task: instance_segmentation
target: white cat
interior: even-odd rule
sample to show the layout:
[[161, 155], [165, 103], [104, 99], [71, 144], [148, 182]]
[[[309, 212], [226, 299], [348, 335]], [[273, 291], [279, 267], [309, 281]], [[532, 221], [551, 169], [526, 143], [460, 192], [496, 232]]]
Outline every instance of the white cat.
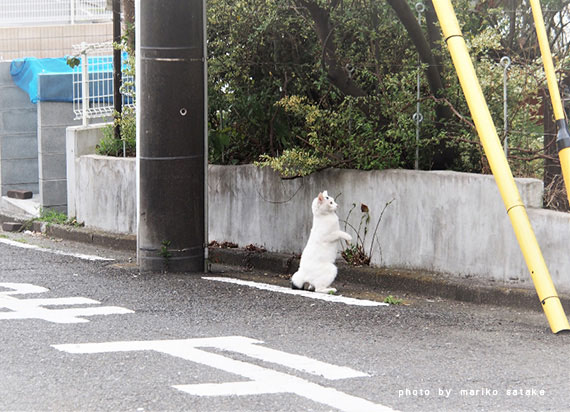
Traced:
[[313, 224], [307, 244], [302, 253], [299, 269], [291, 278], [291, 285], [293, 289], [304, 289], [324, 293], [336, 293], [336, 288], [329, 288], [337, 274], [337, 268], [334, 263], [337, 255], [337, 243], [339, 239], [353, 240], [349, 234], [340, 230], [339, 220], [336, 214], [337, 205], [332, 197], [328, 196], [327, 190], [317, 196], [312, 202]]

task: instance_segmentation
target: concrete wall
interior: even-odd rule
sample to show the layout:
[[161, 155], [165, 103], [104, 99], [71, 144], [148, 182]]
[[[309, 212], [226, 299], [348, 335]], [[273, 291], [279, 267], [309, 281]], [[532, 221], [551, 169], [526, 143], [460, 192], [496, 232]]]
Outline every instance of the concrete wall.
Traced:
[[[53, 209], [66, 213], [67, 205], [66, 145], [66, 129], [70, 126], [77, 125], [81, 122], [74, 119], [72, 103], [52, 101], [41, 101], [36, 104], [31, 103], [28, 95], [13, 83], [10, 73], [10, 62], [0, 62], [0, 195], [5, 195], [9, 189], [30, 190], [39, 194], [40, 208]], [[69, 95], [72, 87], [72, 75], [40, 75], [38, 79], [39, 94], [45, 99], [54, 99], [66, 89]], [[106, 119], [98, 118], [89, 121], [98, 124]]]
[[37, 107], [30, 102], [28, 95], [14, 84], [10, 75], [10, 62], [0, 62], [0, 189], [1, 195], [6, 195], [7, 191], [12, 189], [23, 190], [29, 190], [38, 194], [37, 120]]
[[[37, 128], [40, 206], [45, 209], [54, 209], [61, 212], [67, 213], [67, 191], [66, 132], [67, 128], [81, 124], [81, 120], [75, 120], [75, 115], [73, 111], [73, 103], [54, 101], [54, 99], [71, 98], [72, 94], [72, 74], [46, 74], [38, 76], [38, 94], [44, 100], [37, 102]], [[102, 118], [90, 119], [90, 124], [100, 124], [106, 119]], [[94, 147], [103, 136], [100, 134], [91, 151], [88, 153], [94, 153]]]
[[[319, 191], [327, 190], [339, 203], [338, 215], [341, 220], [346, 220], [354, 203], [346, 230], [356, 239], [361, 217], [361, 204], [367, 205], [370, 212], [370, 221], [364, 246], [366, 251], [370, 250], [373, 232], [386, 204], [392, 201], [384, 212], [372, 250], [372, 264], [376, 266], [424, 270], [464, 277], [471, 277], [514, 284], [531, 284], [530, 276], [494, 180], [493, 176], [442, 171], [436, 172], [401, 170], [372, 171], [326, 170], [304, 178], [283, 181], [273, 171], [250, 166], [210, 166], [208, 182], [209, 200], [209, 240], [234, 242], [243, 247], [251, 243], [263, 246], [270, 251], [289, 253], [301, 253], [308, 238], [312, 222], [311, 203]], [[77, 217], [87, 225], [116, 232], [136, 233], [136, 196], [134, 159], [127, 166], [115, 167], [122, 159], [107, 160], [97, 156], [83, 156], [75, 160], [81, 177], [75, 185], [78, 208]], [[570, 264], [570, 254], [566, 252], [570, 243], [570, 214], [541, 209], [543, 183], [535, 179], [517, 179], [517, 183], [556, 288], [570, 292], [570, 278], [566, 275]], [[364, 224], [360, 230], [360, 237], [364, 236]], [[93, 182], [103, 178], [109, 180], [99, 183]]]
[[[60, 102], [45, 102], [39, 101], [37, 105], [38, 119], [38, 159], [40, 204], [42, 208], [55, 210], [67, 213], [67, 188], [66, 165], [66, 130], [68, 126], [80, 124], [74, 118], [72, 103]], [[41, 89], [41, 81], [43, 76], [39, 76]]]
[[[209, 240], [234, 242], [242, 246], [253, 243], [263, 246], [272, 251], [300, 253], [308, 238], [312, 219], [310, 208], [312, 200], [321, 189], [336, 197], [339, 205], [338, 214], [341, 220], [346, 219], [353, 202], [357, 205], [350, 218], [351, 225], [358, 229], [361, 215], [360, 204], [369, 206], [371, 218], [365, 249], [369, 250], [374, 229], [384, 206], [393, 199], [393, 203], [387, 207], [379, 226], [378, 237], [372, 251], [372, 264], [386, 267], [418, 269], [467, 277], [471, 276], [505, 282], [530, 282], [529, 274], [495, 183], [492, 176], [449, 172], [430, 172], [402, 170], [372, 171], [353, 171], [327, 170], [302, 179], [282, 180], [271, 171], [250, 166], [226, 167], [211, 166], [209, 177]], [[528, 212], [555, 284], [563, 290], [570, 290], [570, 278], [565, 274], [570, 265], [570, 255], [567, 251], [570, 240], [570, 214], [537, 209], [542, 203], [542, 183], [534, 179], [517, 179], [522, 199], [528, 207]], [[347, 231], [355, 237], [355, 232], [348, 227]]]
[[86, 226], [91, 226], [87, 222], [92, 222], [98, 229], [122, 233], [136, 233], [136, 204], [133, 200], [136, 195], [136, 158], [119, 158], [94, 155], [86, 155], [81, 157], [76, 166], [76, 188], [79, 195], [76, 202], [77, 207], [76, 212], [77, 221], [86, 222]]
[[76, 217], [77, 215], [76, 177], [76, 165], [80, 156], [94, 154], [97, 145], [103, 136], [103, 129], [106, 124], [100, 124], [96, 125], [89, 125], [86, 127], [80, 126], [68, 127], [66, 130], [66, 172], [67, 180], [66, 184], [67, 188], [67, 212], [68, 216]]
[[86, 226], [108, 231], [122, 233], [136, 233], [136, 160], [132, 158], [119, 158], [93, 155], [95, 147], [103, 136], [102, 130], [106, 125], [100, 124], [96, 125], [71, 127], [67, 129], [67, 167], [68, 181], [67, 185], [68, 197], [68, 215], [76, 217], [78, 221], [84, 222]]

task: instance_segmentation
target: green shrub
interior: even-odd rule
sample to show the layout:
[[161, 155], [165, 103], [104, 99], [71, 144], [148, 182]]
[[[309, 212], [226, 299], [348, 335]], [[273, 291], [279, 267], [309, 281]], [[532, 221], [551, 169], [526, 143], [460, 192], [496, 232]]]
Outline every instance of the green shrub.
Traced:
[[[132, 157], [136, 156], [136, 119], [135, 110], [131, 108], [124, 108], [123, 113], [117, 118], [113, 124], [110, 124], [104, 128], [103, 133], [104, 137], [103, 138], [96, 147], [96, 153], [101, 155], [110, 156], [121, 156]], [[114, 126], [116, 123], [120, 128], [120, 139], [117, 139], [114, 134]]]

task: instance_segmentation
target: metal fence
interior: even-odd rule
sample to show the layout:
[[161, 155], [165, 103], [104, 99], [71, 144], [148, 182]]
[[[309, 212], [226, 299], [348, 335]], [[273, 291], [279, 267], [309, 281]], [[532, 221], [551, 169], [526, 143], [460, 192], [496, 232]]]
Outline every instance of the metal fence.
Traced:
[[[113, 70], [113, 46], [111, 42], [92, 44], [83, 44], [74, 46], [74, 54], [79, 61], [73, 72], [73, 110], [75, 114], [75, 119], [81, 119], [84, 125], [88, 124], [88, 119], [100, 117], [112, 117], [114, 113], [114, 102], [113, 87], [114, 83]], [[123, 75], [123, 86], [121, 91], [123, 107], [134, 107], [134, 81], [132, 76]], [[126, 54], [122, 52], [122, 68], [126, 67]]]
[[71, 24], [87, 22], [104, 21], [108, 21], [112, 19], [112, 12], [106, 9], [107, 0], [2, 0], [0, 8], [0, 27], [49, 24]]

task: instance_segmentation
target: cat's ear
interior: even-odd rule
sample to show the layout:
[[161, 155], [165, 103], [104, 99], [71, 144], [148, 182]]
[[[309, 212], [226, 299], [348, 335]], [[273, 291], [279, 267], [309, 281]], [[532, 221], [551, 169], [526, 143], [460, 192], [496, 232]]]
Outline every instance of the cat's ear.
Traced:
[[325, 189], [325, 191], [323, 191], [323, 195], [325, 198], [328, 197], [328, 193]]
[[326, 195], [326, 190], [323, 195], [323, 193], [319, 193], [318, 196], [319, 203], [320, 202], [324, 201], [324, 199]]

